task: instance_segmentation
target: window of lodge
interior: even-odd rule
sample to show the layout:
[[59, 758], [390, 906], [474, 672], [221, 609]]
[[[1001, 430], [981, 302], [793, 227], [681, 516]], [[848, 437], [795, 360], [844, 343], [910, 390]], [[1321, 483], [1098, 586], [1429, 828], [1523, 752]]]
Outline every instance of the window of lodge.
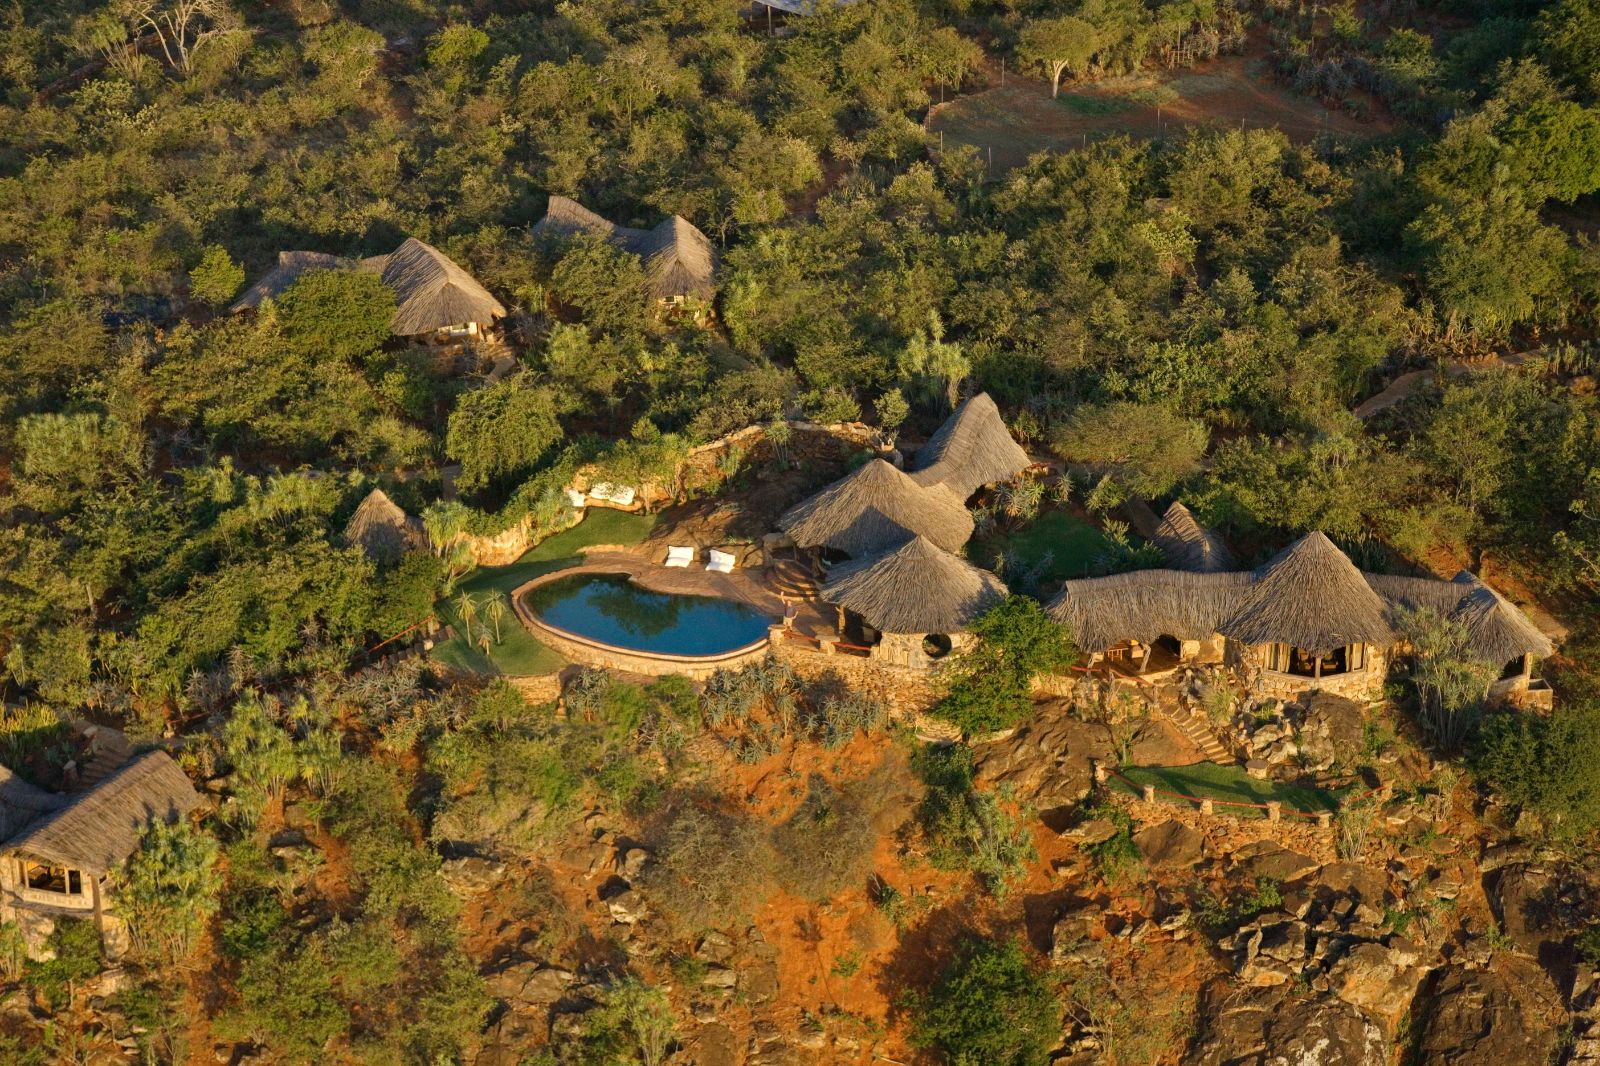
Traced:
[[83, 890], [80, 871], [62, 866], [21, 860], [23, 883], [30, 889], [67, 895], [81, 895]]

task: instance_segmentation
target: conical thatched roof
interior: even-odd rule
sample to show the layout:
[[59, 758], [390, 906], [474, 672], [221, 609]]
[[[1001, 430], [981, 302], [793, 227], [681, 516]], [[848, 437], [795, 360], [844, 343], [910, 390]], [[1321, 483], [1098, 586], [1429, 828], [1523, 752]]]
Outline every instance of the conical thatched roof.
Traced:
[[69, 802], [6, 843], [8, 849], [86, 871], [97, 876], [109, 872], [133, 853], [145, 828], [158, 817], [174, 821], [199, 806], [200, 798], [183, 772], [166, 752], [155, 751], [136, 757], [87, 792], [77, 797], [65, 797]]
[[978, 615], [1005, 599], [1008, 589], [996, 575], [980, 569], [918, 535], [887, 554], [837, 567], [821, 593], [823, 599], [855, 613], [880, 632], [917, 634], [961, 632]]
[[1467, 592], [1451, 615], [1465, 626], [1472, 652], [1486, 662], [1500, 666], [1528, 653], [1543, 659], [1553, 653], [1553, 644], [1525, 614], [1488, 585], [1469, 573], [1461, 571], [1452, 583], [1465, 585]]
[[31, 784], [4, 766], [0, 766], [0, 843], [17, 834], [41, 815], [60, 809], [70, 801], [69, 797], [48, 792]]
[[980, 393], [961, 404], [916, 454], [916, 482], [925, 486], [942, 484], [964, 501], [981, 486], [1014, 478], [1031, 464], [1027, 455], [1011, 436], [992, 398], [986, 393]]
[[1149, 644], [1164, 634], [1182, 640], [1200, 640], [1216, 634], [1253, 578], [1249, 572], [1202, 573], [1174, 570], [1141, 570], [1104, 577], [1067, 581], [1062, 591], [1049, 607], [1049, 614], [1067, 627], [1075, 642], [1086, 651], [1101, 652], [1125, 640], [1136, 639]]
[[1175, 501], [1167, 509], [1153, 539], [1171, 566], [1177, 569], [1201, 573], [1210, 573], [1234, 570], [1237, 565], [1232, 555], [1220, 539], [1202, 526], [1183, 503]]
[[505, 308], [473, 278], [440, 251], [415, 238], [408, 238], [385, 262], [381, 274], [383, 282], [394, 291], [397, 306], [391, 329], [396, 335], [411, 336], [471, 323], [486, 325], [505, 315]]
[[265, 300], [279, 298], [305, 271], [317, 269], [349, 269], [357, 265], [351, 260], [324, 253], [304, 251], [280, 251], [276, 266], [247, 289], [228, 309], [233, 313], [258, 309]]
[[962, 502], [942, 487], [922, 488], [911, 477], [880, 459], [875, 459], [795, 507], [779, 519], [778, 526], [803, 547], [828, 547], [861, 559], [902, 544], [909, 537], [921, 535], [945, 551], [959, 551], [973, 533], [973, 520]]
[[1246, 644], [1287, 643], [1314, 653], [1325, 653], [1353, 642], [1386, 646], [1394, 636], [1387, 620], [1387, 606], [1348, 557], [1321, 532], [1313, 532], [1300, 539], [1259, 569], [1234, 610], [1219, 631]]
[[708, 238], [696, 226], [676, 214], [650, 230], [619, 226], [565, 196], [551, 195], [546, 214], [534, 228], [535, 234], [551, 234], [567, 237], [581, 233], [597, 233], [609, 239], [619, 247], [640, 257], [647, 274], [651, 295], [657, 299], [691, 296], [709, 299], [715, 294], [716, 254]]
[[426, 543], [423, 525], [419, 518], [409, 516], [380, 489], [375, 488], [363, 499], [345, 528], [344, 539], [348, 546], [359, 547], [368, 557], [378, 561], [391, 561], [406, 551], [424, 547]]

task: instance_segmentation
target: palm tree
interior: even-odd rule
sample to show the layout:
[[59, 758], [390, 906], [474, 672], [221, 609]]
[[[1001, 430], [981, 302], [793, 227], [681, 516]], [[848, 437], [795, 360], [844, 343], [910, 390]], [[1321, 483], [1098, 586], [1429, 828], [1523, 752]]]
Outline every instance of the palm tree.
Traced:
[[498, 594], [491, 594], [482, 605], [485, 617], [493, 625], [496, 645], [501, 643], [500, 624], [506, 613], [506, 604], [504, 598]]
[[470, 646], [472, 642], [472, 626], [477, 617], [478, 603], [469, 593], [462, 591], [455, 601], [456, 612], [464, 627], [466, 640]]

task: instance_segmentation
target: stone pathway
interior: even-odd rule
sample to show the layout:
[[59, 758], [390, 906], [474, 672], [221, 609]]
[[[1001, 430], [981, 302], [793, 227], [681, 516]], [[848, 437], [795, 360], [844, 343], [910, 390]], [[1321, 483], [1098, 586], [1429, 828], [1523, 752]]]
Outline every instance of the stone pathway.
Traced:
[[1233, 764], [1236, 760], [1223, 744], [1205, 716], [1197, 712], [1191, 707], [1181, 702], [1162, 700], [1159, 705], [1165, 715], [1202, 753], [1207, 761], [1223, 765]]

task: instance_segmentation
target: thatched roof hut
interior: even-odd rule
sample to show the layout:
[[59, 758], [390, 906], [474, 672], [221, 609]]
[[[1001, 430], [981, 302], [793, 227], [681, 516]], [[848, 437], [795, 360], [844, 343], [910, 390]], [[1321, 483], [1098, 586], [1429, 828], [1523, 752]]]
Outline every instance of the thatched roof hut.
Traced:
[[25, 780], [8, 768], [0, 765], [0, 842], [9, 839], [43, 814], [58, 810], [69, 802], [70, 798], [43, 790]]
[[595, 233], [605, 237], [624, 250], [639, 256], [645, 268], [651, 295], [658, 300], [691, 297], [710, 300], [715, 294], [716, 252], [705, 234], [681, 216], [674, 215], [650, 230], [619, 226], [565, 196], [551, 195], [546, 214], [535, 227], [534, 233], [568, 237], [581, 233]]
[[1049, 614], [1067, 626], [1075, 642], [1086, 651], [1101, 652], [1131, 638], [1150, 644], [1163, 634], [1182, 640], [1200, 640], [1216, 634], [1239, 600], [1240, 594], [1253, 578], [1249, 572], [1199, 573], [1166, 569], [1136, 571], [1104, 577], [1067, 581], [1060, 595], [1049, 605]]
[[276, 266], [244, 291], [229, 309], [231, 313], [258, 310], [264, 301], [277, 298], [307, 271], [318, 269], [326, 270], [353, 269], [358, 265], [355, 261], [326, 253], [303, 251], [280, 251]]
[[407, 551], [426, 547], [426, 534], [421, 519], [409, 516], [380, 489], [374, 488], [359, 504], [344, 531], [344, 540], [347, 546], [358, 547], [370, 558], [379, 561], [391, 561]]
[[415, 238], [409, 238], [388, 256], [381, 271], [382, 281], [394, 292], [397, 306], [390, 330], [400, 336], [419, 335], [468, 324], [488, 325], [506, 314], [506, 309], [470, 275], [440, 251]]
[[1174, 501], [1166, 511], [1153, 538], [1171, 566], [1177, 569], [1200, 573], [1211, 573], [1233, 570], [1238, 565], [1225, 544], [1213, 533], [1202, 526], [1184, 504]]
[[991, 397], [986, 393], [980, 393], [961, 404], [916, 454], [914, 479], [922, 486], [943, 485], [964, 501], [981, 486], [1014, 478], [1031, 464], [1027, 455], [1012, 437]]
[[200, 804], [200, 798], [183, 772], [166, 752], [154, 751], [136, 757], [80, 797], [64, 797], [70, 802], [39, 820], [5, 844], [7, 849], [102, 876], [133, 854], [146, 827], [158, 817], [172, 821], [184, 816]]
[[1086, 651], [1100, 652], [1130, 638], [1149, 643], [1165, 634], [1185, 641], [1220, 634], [1245, 644], [1286, 643], [1320, 655], [1347, 644], [1393, 645], [1395, 612], [1401, 609], [1429, 609], [1463, 623], [1473, 655], [1498, 666], [1526, 654], [1549, 656], [1554, 646], [1519, 609], [1472, 575], [1462, 571], [1453, 581], [1362, 573], [1323, 533], [1311, 533], [1255, 571], [1198, 573], [1174, 570], [1143, 570], [1102, 578], [1068, 581], [1049, 609]]
[[1008, 589], [996, 575], [980, 569], [918, 535], [889, 553], [836, 567], [821, 593], [822, 599], [855, 613], [880, 632], [914, 634], [963, 632], [973, 619], [1006, 598]]
[[804, 548], [827, 547], [860, 559], [900, 545], [909, 537], [921, 535], [945, 551], [959, 551], [973, 533], [973, 519], [961, 500], [942, 487], [920, 487], [911, 477], [881, 459], [875, 459], [790, 510], [778, 520], [778, 526]]
[[1309, 533], [1257, 570], [1231, 613], [1218, 631], [1245, 644], [1286, 643], [1319, 655], [1350, 644], [1387, 645], [1394, 637], [1388, 621], [1388, 606], [1348, 557], [1321, 532]]
[[1554, 647], [1549, 638], [1518, 608], [1470, 572], [1462, 570], [1449, 582], [1434, 579], [1384, 575], [1366, 575], [1369, 582], [1393, 609], [1428, 610], [1455, 620], [1464, 626], [1471, 652], [1484, 662], [1500, 665], [1527, 654], [1542, 658], [1552, 654]]

